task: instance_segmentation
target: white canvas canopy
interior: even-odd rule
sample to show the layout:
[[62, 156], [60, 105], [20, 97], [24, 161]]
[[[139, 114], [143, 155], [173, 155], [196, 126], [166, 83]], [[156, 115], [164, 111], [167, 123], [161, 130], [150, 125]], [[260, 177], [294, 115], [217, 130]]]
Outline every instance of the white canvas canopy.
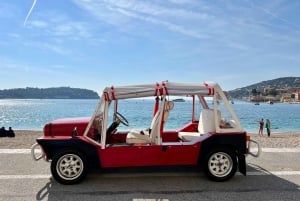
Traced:
[[148, 84], [140, 85], [122, 86], [118, 86], [106, 87], [103, 92], [103, 97], [104, 95], [105, 100], [112, 100], [130, 98], [148, 97], [153, 96], [157, 96], [166, 95], [175, 96], [196, 95], [203, 95], [207, 96], [210, 95], [214, 95], [215, 91], [220, 89], [219, 85], [214, 82], [207, 82], [202, 84], [196, 83], [191, 83], [187, 84], [183, 83], [167, 82], [161, 82], [163, 83]]
[[235, 124], [234, 128], [228, 129], [223, 129], [219, 127], [219, 118], [214, 118], [211, 122], [216, 132], [222, 133], [237, 132], [242, 132], [243, 130], [237, 117], [229, 103], [225, 95], [219, 85], [215, 82], [193, 83], [180, 83], [164, 81], [164, 82], [159, 83], [136, 85], [106, 87], [104, 90], [96, 109], [85, 131], [84, 136], [86, 136], [93, 123], [97, 122], [99, 118], [103, 121], [102, 128], [98, 128], [102, 131], [101, 145], [102, 149], [106, 148], [105, 147], [106, 132], [107, 126], [108, 110], [103, 108], [108, 108], [110, 103], [112, 100], [127, 99], [136, 98], [151, 97], [162, 96], [160, 97], [173, 96], [198, 96], [204, 108], [209, 109], [205, 100], [204, 101], [204, 97], [213, 97], [213, 109], [214, 117], [217, 117], [219, 113], [218, 109], [216, 108], [217, 104], [217, 99], [222, 99], [226, 107], [231, 115], [233, 120]]

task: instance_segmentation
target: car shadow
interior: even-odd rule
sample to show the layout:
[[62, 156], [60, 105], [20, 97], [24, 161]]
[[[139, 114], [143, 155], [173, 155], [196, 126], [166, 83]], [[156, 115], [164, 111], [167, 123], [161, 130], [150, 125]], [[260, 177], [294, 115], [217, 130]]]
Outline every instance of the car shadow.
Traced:
[[184, 167], [144, 168], [110, 169], [103, 172], [97, 171], [91, 172], [82, 183], [75, 185], [61, 185], [51, 178], [36, 194], [36, 200], [47, 200], [51, 201], [64, 200], [147, 200], [155, 201], [192, 200], [220, 200], [225, 197], [229, 200], [286, 200], [298, 200], [300, 193], [298, 185], [284, 178], [273, 175], [262, 167], [252, 164], [247, 164], [247, 171], [256, 175], [251, 174], [246, 177], [238, 174], [230, 180], [226, 182], [213, 182], [207, 179], [203, 173], [199, 173], [193, 167]]

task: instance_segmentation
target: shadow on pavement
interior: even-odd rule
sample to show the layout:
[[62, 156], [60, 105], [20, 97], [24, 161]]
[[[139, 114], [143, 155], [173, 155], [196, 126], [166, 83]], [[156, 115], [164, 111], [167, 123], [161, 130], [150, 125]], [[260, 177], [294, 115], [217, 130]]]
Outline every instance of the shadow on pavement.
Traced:
[[248, 164], [247, 169], [248, 172], [257, 172], [263, 174], [256, 176], [251, 175], [245, 176], [237, 175], [227, 182], [213, 182], [208, 180], [203, 173], [198, 173], [194, 168], [174, 168], [160, 169], [154, 171], [148, 168], [144, 168], [137, 170], [132, 168], [123, 170], [118, 169], [101, 172], [97, 171], [91, 172], [83, 182], [77, 185], [61, 185], [52, 179], [42, 187], [36, 195], [36, 200], [47, 200], [51, 201], [64, 200], [107, 200], [156, 201], [193, 200], [241, 200], [245, 201], [262, 200], [299, 200], [300, 194], [299, 186], [294, 183], [287, 180], [271, 174], [266, 175], [266, 170], [256, 165]]

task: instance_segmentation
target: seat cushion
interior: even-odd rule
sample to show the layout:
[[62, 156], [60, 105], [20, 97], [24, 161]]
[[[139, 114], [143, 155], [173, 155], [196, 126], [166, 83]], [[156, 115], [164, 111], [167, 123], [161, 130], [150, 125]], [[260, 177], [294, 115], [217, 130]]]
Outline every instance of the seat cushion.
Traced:
[[193, 141], [193, 140], [201, 135], [199, 132], [179, 132], [178, 136], [179, 136], [180, 139], [184, 142], [186, 142]]
[[148, 134], [141, 134], [141, 132], [136, 130], [134, 130], [130, 131], [127, 135], [126, 139], [126, 143], [132, 144], [139, 143], [151, 143], [151, 140]]

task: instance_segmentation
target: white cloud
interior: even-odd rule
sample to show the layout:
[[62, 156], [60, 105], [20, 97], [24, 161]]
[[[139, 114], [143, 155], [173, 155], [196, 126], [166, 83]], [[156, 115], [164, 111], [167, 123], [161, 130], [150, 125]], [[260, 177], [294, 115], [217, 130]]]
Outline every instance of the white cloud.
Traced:
[[37, 20], [33, 20], [31, 21], [30, 21], [29, 25], [35, 28], [45, 28], [49, 26], [47, 22], [45, 21]]
[[191, 37], [199, 38], [203, 38], [205, 34], [200, 32], [201, 28], [197, 27], [197, 24], [202, 23], [199, 21], [206, 21], [214, 17], [202, 12], [196, 12], [191, 9], [187, 10], [179, 7], [168, 8], [162, 4], [156, 4], [151, 2], [143, 1], [126, 1], [122, 0], [108, 1], [90, 1], [74, 0], [77, 5], [82, 8], [86, 10], [91, 14], [95, 16], [101, 21], [106, 23], [111, 24], [117, 27], [121, 30], [129, 24], [127, 23], [135, 23], [136, 27], [141, 26], [147, 26], [147, 24], [143, 25], [138, 23], [140, 19], [140, 21], [164, 27], [171, 31], [175, 32]]
[[193, 0], [168, 0], [169, 2], [177, 4], [182, 4], [193, 3]]
[[36, 43], [36, 45], [44, 49], [53, 51], [54, 52], [58, 53], [58, 54], [67, 56], [68, 55], [72, 55], [70, 51], [66, 49], [63, 48], [63, 47], [47, 43]]
[[45, 66], [41, 66], [30, 64], [25, 61], [22, 61], [8, 58], [4, 57], [0, 57], [0, 61], [1, 65], [0, 66], [0, 70], [5, 72], [7, 73], [11, 73], [17, 75], [21, 75], [24, 73], [37, 73], [35, 72], [44, 73], [55, 72], [56, 69], [62, 69], [62, 66], [61, 68], [57, 68], [56, 65], [50, 66], [52, 65]]
[[[174, 36], [180, 35], [191, 41], [196, 45], [201, 45], [202, 48], [215, 47], [227, 49], [231, 49], [235, 51], [258, 51], [255, 49], [266, 49], [273, 48], [275, 43], [278, 47], [286, 45], [285, 42], [291, 43], [293, 41], [299, 42], [297, 30], [290, 30], [296, 23], [289, 23], [287, 19], [274, 12], [281, 4], [277, 2], [266, 7], [267, 4], [260, 5], [252, 1], [242, 1], [238, 3], [227, 1], [218, 3], [189, 0], [149, 1], [131, 0], [72, 0], [78, 7], [92, 16], [96, 17], [96, 21], [92, 20], [88, 22], [88, 18], [77, 20], [78, 16], [71, 13], [63, 13], [58, 10], [49, 10], [41, 12], [37, 12], [38, 19], [28, 21], [28, 28], [32, 29], [38, 29], [40, 35], [44, 35], [48, 37], [48, 41], [44, 44], [36, 42], [35, 46], [53, 51], [62, 55], [67, 55], [71, 53], [71, 50], [67, 51], [65, 47], [58, 43], [51, 44], [49, 37], [58, 40], [83, 40], [92, 44], [96, 42], [110, 40], [118, 35], [115, 30], [125, 34], [121, 35], [119, 38], [132, 35], [133, 41], [137, 35], [145, 38], [154, 37], [150, 39], [157, 40], [171, 40], [167, 44], [174, 43]], [[272, 31], [275, 29], [281, 29], [281, 31], [286, 31], [290, 28], [289, 32], [283, 35]], [[274, 18], [280, 20], [281, 24], [271, 23]], [[155, 35], [151, 34], [152, 31]]]
[[41, 11], [37, 10], [35, 15], [32, 20], [28, 20], [26, 28], [33, 32], [38, 32], [40, 37], [44, 36], [56, 38], [62, 38], [65, 40], [76, 40], [83, 39], [87, 40], [93, 35], [92, 33], [94, 29], [93, 25], [86, 21], [74, 19], [69, 14], [60, 12], [59, 10], [51, 10]]
[[19, 14], [19, 11], [16, 6], [13, 5], [8, 2], [10, 1], [1, 1], [0, 4], [0, 18], [9, 19], [14, 17]]

